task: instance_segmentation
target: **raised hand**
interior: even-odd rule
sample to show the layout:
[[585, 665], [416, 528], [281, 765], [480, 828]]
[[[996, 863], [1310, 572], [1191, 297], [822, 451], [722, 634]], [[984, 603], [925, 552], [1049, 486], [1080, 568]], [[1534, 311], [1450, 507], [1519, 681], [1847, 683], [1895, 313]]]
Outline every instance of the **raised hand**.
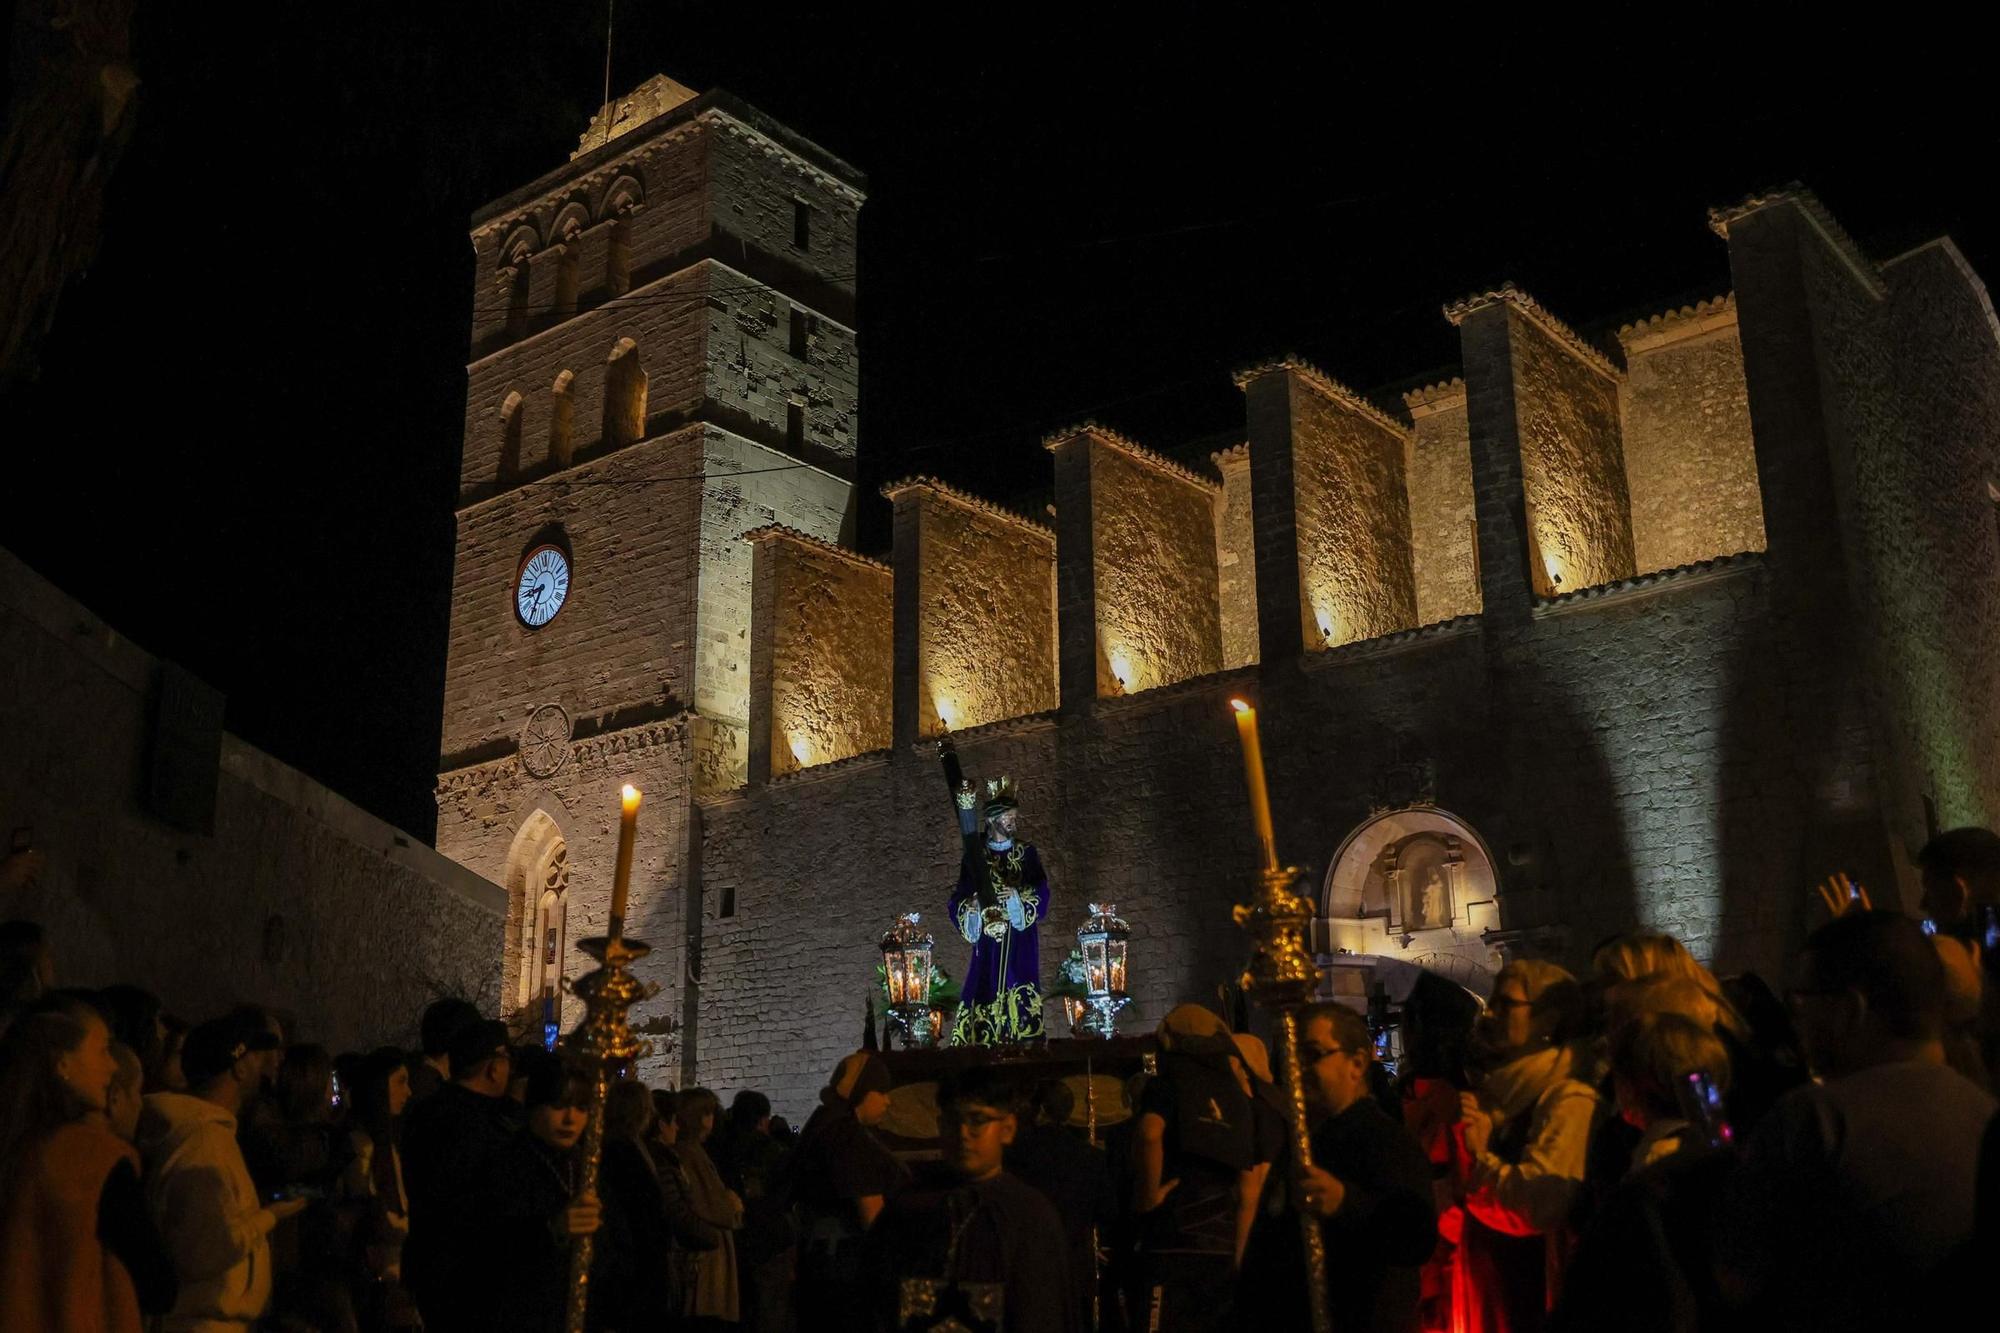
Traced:
[[1872, 903], [1866, 889], [1845, 872], [1837, 872], [1815, 886], [1816, 893], [1832, 918], [1837, 918], [1856, 908], [1863, 911], [1873, 910]]

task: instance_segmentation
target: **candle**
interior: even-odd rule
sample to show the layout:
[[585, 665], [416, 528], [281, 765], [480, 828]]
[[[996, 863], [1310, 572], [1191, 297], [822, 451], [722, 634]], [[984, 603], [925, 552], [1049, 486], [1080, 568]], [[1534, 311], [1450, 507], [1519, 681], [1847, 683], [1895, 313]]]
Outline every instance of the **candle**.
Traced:
[[1236, 714], [1236, 721], [1243, 752], [1247, 784], [1254, 822], [1264, 858], [1264, 869], [1275, 870], [1278, 866], [1273, 827], [1255, 709], [1242, 700], [1233, 698], [1230, 702]]
[[622, 811], [608, 933], [614, 939], [622, 936], [627, 902], [637, 820], [642, 794], [636, 787], [626, 783], [622, 789]]

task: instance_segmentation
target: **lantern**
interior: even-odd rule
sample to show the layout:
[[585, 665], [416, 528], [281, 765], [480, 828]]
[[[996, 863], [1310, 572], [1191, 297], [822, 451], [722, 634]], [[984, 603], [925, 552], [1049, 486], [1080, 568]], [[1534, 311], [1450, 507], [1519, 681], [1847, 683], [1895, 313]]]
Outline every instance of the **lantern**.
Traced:
[[928, 1046], [935, 1042], [935, 1026], [931, 1019], [930, 996], [933, 978], [933, 936], [921, 927], [919, 912], [903, 914], [880, 941], [890, 1013], [903, 1032], [907, 1045]]
[[1130, 1002], [1127, 992], [1127, 954], [1130, 926], [1116, 915], [1116, 904], [1091, 904], [1091, 915], [1078, 930], [1077, 937], [1084, 964], [1085, 1011], [1076, 1025], [1077, 1034], [1108, 1038], [1116, 1035], [1116, 1014]]

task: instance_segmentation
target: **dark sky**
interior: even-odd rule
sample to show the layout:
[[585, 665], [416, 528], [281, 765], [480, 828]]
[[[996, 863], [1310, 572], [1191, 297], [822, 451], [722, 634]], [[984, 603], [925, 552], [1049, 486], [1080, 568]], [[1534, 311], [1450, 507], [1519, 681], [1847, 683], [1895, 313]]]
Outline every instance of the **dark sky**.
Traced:
[[[1442, 302], [1509, 277], [1586, 330], [1727, 288], [1726, 256], [1703, 211], [1768, 184], [1803, 178], [1879, 258], [1946, 231], [1990, 274], [2000, 236], [1985, 195], [1996, 148], [1989, 72], [1942, 33], [1886, 34], [1820, 13], [1759, 32], [1732, 8], [1655, 7], [1547, 28], [1507, 5], [1490, 24], [1411, 6], [1363, 20], [1355, 7], [1140, 6], [1059, 10], [882, 7], [894, 16], [858, 25], [780, 6], [620, 3], [612, 82], [622, 90], [659, 71], [697, 88], [726, 87], [869, 173], [861, 264], [863, 545], [887, 539], [879, 482], [923, 470], [1001, 497], [1046, 484], [1041, 433], [1089, 414], [1163, 447], [1241, 423], [1231, 367], [1294, 349], [1356, 387], [1374, 388], [1450, 367], [1457, 348]], [[466, 222], [474, 207], [563, 162], [603, 91], [604, 6], [544, 3], [269, 5], [247, 27], [238, 6], [143, 4], [134, 42], [143, 89], [136, 136], [112, 182], [108, 230], [96, 265], [65, 298], [40, 383], [2, 405], [11, 467], [0, 541], [144, 646], [190, 667], [229, 694], [229, 727], [394, 822], [430, 835], [472, 272]]]

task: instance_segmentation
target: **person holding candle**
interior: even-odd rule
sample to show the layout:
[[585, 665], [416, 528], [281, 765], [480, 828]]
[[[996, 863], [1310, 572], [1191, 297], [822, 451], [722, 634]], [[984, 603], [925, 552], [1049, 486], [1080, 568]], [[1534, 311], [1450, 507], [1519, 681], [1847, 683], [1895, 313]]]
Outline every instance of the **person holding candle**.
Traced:
[[[1039, 979], [1038, 921], [1050, 911], [1050, 886], [1035, 846], [1017, 839], [1018, 806], [1011, 778], [990, 780], [984, 809], [986, 830], [983, 848], [968, 848], [947, 909], [974, 950], [966, 971], [950, 1044], [992, 1046], [1040, 1040], [1045, 1035]], [[958, 797], [962, 803], [974, 798], [968, 789]]]

